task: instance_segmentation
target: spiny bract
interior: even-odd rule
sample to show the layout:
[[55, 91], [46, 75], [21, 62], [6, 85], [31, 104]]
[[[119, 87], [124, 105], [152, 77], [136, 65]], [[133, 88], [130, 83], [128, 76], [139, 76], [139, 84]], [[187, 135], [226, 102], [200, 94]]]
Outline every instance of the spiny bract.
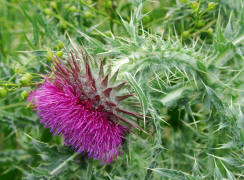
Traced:
[[108, 73], [105, 77], [103, 63], [101, 60], [99, 65], [97, 63], [99, 73], [95, 75], [92, 70], [86, 53], [74, 51], [73, 54], [71, 50], [67, 55], [67, 64], [57, 57], [53, 61], [54, 68], [51, 68], [51, 73], [48, 77], [44, 77], [44, 82], [33, 92], [29, 96], [28, 101], [31, 101], [35, 105], [35, 109], [41, 118], [41, 122], [47, 127], [51, 129], [49, 130], [56, 135], [61, 134], [63, 137], [66, 145], [70, 145], [78, 152], [87, 152], [89, 157], [99, 160], [103, 163], [109, 163], [114, 159], [116, 159], [121, 150], [122, 141], [125, 135], [130, 132], [132, 128], [136, 128], [140, 129], [139, 126], [123, 117], [119, 114], [126, 114], [130, 116], [137, 116], [137, 114], [121, 108], [119, 104], [123, 100], [133, 95], [134, 94], [119, 95], [120, 90], [124, 87], [125, 82], [112, 86], [111, 84], [116, 81], [118, 71], [110, 78]]

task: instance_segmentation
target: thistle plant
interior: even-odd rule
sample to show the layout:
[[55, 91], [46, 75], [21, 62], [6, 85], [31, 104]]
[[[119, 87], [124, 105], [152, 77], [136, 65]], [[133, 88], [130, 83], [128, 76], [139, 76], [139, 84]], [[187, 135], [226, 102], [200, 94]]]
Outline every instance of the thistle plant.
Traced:
[[[116, 1], [112, 0], [100, 1], [26, 1], [20, 2], [2, 0], [0, 4], [4, 7], [0, 14], [0, 93], [0, 179], [153, 179], [157, 180], [166, 179], [243, 179], [244, 140], [243, 105], [243, 90], [244, 14], [243, 2], [239, 0], [234, 1], [228, 0], [212, 0], [146, 1], [134, 0]], [[71, 48], [76, 44], [83, 48]], [[67, 52], [64, 47], [73, 49]]]

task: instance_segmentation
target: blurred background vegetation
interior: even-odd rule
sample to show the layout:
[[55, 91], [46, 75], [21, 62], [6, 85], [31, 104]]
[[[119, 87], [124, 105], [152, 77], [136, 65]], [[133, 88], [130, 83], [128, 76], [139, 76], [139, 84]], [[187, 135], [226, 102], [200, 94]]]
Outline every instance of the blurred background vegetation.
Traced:
[[[117, 1], [113, 0], [58, 0], [54, 1], [40, 0], [0, 0], [0, 179], [85, 179], [132, 179], [244, 179], [244, 118], [243, 114], [244, 68], [244, 4], [242, 0], [156, 0], [152, 1], [130, 0]], [[52, 54], [57, 54], [60, 58], [65, 57], [64, 47], [71, 48], [71, 40], [85, 48], [90, 55], [96, 59], [104, 58], [107, 65], [112, 64], [112, 70], [120, 68], [120, 78], [128, 80], [131, 86], [135, 91], [141, 103], [142, 112], [149, 117], [143, 122], [138, 122], [149, 134], [140, 132], [128, 136], [126, 142], [123, 155], [116, 161], [107, 166], [101, 165], [83, 155], [77, 155], [68, 147], [63, 146], [62, 138], [51, 135], [48, 129], [44, 128], [26, 100], [27, 95], [41, 80], [41, 75], [47, 72]]]

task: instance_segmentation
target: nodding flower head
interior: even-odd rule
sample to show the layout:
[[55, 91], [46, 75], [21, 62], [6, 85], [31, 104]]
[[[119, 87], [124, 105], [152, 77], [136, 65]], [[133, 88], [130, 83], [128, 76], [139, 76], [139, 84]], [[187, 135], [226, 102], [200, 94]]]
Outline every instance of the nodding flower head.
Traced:
[[48, 127], [53, 134], [63, 136], [65, 144], [71, 146], [78, 152], [87, 152], [89, 157], [98, 160], [105, 164], [109, 163], [114, 159], [122, 152], [122, 141], [129, 132], [134, 128], [140, 129], [140, 127], [130, 120], [132, 116], [136, 117], [139, 115], [120, 107], [120, 102], [134, 95], [132, 94], [119, 94], [125, 85], [125, 82], [115, 84], [116, 82], [118, 71], [111, 76], [109, 73], [105, 74], [104, 69], [103, 62], [97, 63], [97, 68], [91, 69], [90, 61], [87, 54], [82, 52], [80, 53], [70, 51], [67, 55], [66, 63], [57, 57], [53, 61], [53, 66], [49, 75], [44, 77], [44, 82], [33, 92], [32, 92], [27, 100], [32, 102], [37, 112], [41, 119], [41, 123]]

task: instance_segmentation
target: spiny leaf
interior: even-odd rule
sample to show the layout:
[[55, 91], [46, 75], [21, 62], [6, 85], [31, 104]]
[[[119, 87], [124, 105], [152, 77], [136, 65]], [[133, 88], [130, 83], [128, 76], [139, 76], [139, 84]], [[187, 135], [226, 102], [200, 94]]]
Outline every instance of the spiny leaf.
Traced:
[[125, 73], [127, 79], [130, 84], [134, 89], [140, 100], [140, 104], [141, 102], [144, 118], [144, 128], [145, 126], [145, 117], [147, 112], [148, 106], [148, 100], [145, 94], [139, 85], [131, 74], [127, 72], [126, 75]]
[[154, 168], [156, 169], [150, 169], [153, 171], [163, 176], [164, 177], [168, 178], [172, 178], [174, 180], [186, 180], [193, 179], [193, 177], [189, 175], [187, 175], [183, 173], [180, 171], [178, 171], [170, 169], [158, 168]]

